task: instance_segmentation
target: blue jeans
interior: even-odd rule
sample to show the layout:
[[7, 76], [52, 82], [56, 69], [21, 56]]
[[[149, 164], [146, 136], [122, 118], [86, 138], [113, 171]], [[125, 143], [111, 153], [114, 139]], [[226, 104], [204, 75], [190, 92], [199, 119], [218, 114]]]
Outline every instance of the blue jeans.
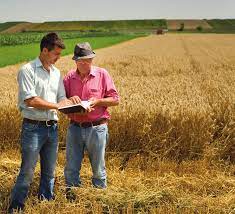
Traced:
[[81, 165], [84, 155], [84, 150], [87, 149], [89, 159], [91, 164], [93, 176], [92, 177], [92, 183], [94, 187], [99, 188], [106, 188], [107, 184], [107, 179], [105, 165], [105, 150], [108, 139], [108, 129], [107, 124], [103, 124], [86, 128], [82, 128], [73, 124], [70, 124], [67, 135], [66, 156], [65, 177], [66, 187], [77, 187], [81, 185], [80, 174]]
[[58, 147], [58, 138], [57, 123], [49, 127], [39, 124], [35, 124], [23, 122], [22, 128], [21, 139], [21, 147], [22, 161], [20, 171], [18, 176], [14, 187], [11, 194], [11, 203], [10, 207], [15, 208], [23, 208], [25, 200], [27, 196], [30, 185], [32, 181], [35, 168], [36, 164], [38, 160], [38, 156], [40, 155], [41, 177], [40, 181], [39, 194], [40, 198], [49, 200], [54, 198], [53, 190], [54, 188], [54, 174], [56, 163]]

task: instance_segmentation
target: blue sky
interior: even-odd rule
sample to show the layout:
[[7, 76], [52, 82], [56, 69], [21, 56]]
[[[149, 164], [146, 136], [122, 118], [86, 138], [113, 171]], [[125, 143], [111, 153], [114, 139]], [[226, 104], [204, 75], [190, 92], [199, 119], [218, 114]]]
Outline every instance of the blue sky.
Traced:
[[160, 18], [173, 19], [190, 19], [213, 18], [235, 18], [235, 0], [141, 0], [72, 0], [28, 0], [0, 0], [0, 22], [13, 21], [30, 21], [35, 22], [67, 20], [107, 20], [114, 19], [112, 20], [131, 19], [156, 19]]

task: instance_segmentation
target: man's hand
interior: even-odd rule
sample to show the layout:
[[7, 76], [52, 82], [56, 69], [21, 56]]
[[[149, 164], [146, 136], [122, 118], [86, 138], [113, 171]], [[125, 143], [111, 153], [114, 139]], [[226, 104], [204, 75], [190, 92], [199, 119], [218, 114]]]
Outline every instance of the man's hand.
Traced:
[[93, 107], [100, 106], [101, 102], [101, 99], [98, 99], [93, 97], [89, 99], [90, 103], [90, 108], [93, 109], [95, 108]]
[[81, 98], [80, 100], [79, 96], [72, 96], [74, 97], [70, 97], [69, 100], [72, 101], [73, 104], [77, 104], [81, 103]]
[[72, 101], [68, 99], [65, 99], [61, 101], [58, 103], [58, 108], [70, 105], [74, 104], [73, 103]]
[[86, 115], [90, 112], [94, 110], [94, 108], [92, 108], [89, 106], [86, 110], [85, 112], [81, 113], [75, 113], [73, 114], [78, 115], [82, 116]]

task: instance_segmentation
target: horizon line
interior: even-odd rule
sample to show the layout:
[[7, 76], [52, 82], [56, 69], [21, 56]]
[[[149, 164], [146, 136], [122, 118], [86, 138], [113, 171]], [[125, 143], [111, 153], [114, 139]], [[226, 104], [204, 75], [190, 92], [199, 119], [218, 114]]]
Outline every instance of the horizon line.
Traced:
[[136, 21], [153, 20], [228, 20], [235, 19], [235, 18], [231, 18], [230, 17], [226, 18], [156, 18], [138, 19], [106, 19], [100, 20], [102, 19], [96, 20], [93, 19], [89, 20], [90, 19], [84, 20], [52, 20], [36, 22], [32, 21], [21, 20], [3, 21], [5, 22], [0, 21], [1, 25], [3, 23], [16, 22], [20, 22], [37, 23], [54, 22], [84, 22], [89, 21], [93, 22], [98, 21], [102, 22], [111, 21]]

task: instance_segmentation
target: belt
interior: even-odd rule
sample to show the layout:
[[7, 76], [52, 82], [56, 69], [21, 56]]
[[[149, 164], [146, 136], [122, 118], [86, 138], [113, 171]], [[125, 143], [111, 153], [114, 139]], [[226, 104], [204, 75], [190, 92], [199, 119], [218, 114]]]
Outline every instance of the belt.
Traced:
[[107, 123], [108, 121], [108, 119], [104, 118], [96, 121], [88, 122], [78, 122], [71, 120], [70, 123], [76, 126], [83, 128], [88, 128], [94, 126], [96, 126]]
[[25, 119], [24, 117], [23, 122], [35, 124], [42, 125], [49, 127], [55, 124], [57, 124], [57, 121], [53, 120], [43, 121], [33, 120], [26, 118]]

